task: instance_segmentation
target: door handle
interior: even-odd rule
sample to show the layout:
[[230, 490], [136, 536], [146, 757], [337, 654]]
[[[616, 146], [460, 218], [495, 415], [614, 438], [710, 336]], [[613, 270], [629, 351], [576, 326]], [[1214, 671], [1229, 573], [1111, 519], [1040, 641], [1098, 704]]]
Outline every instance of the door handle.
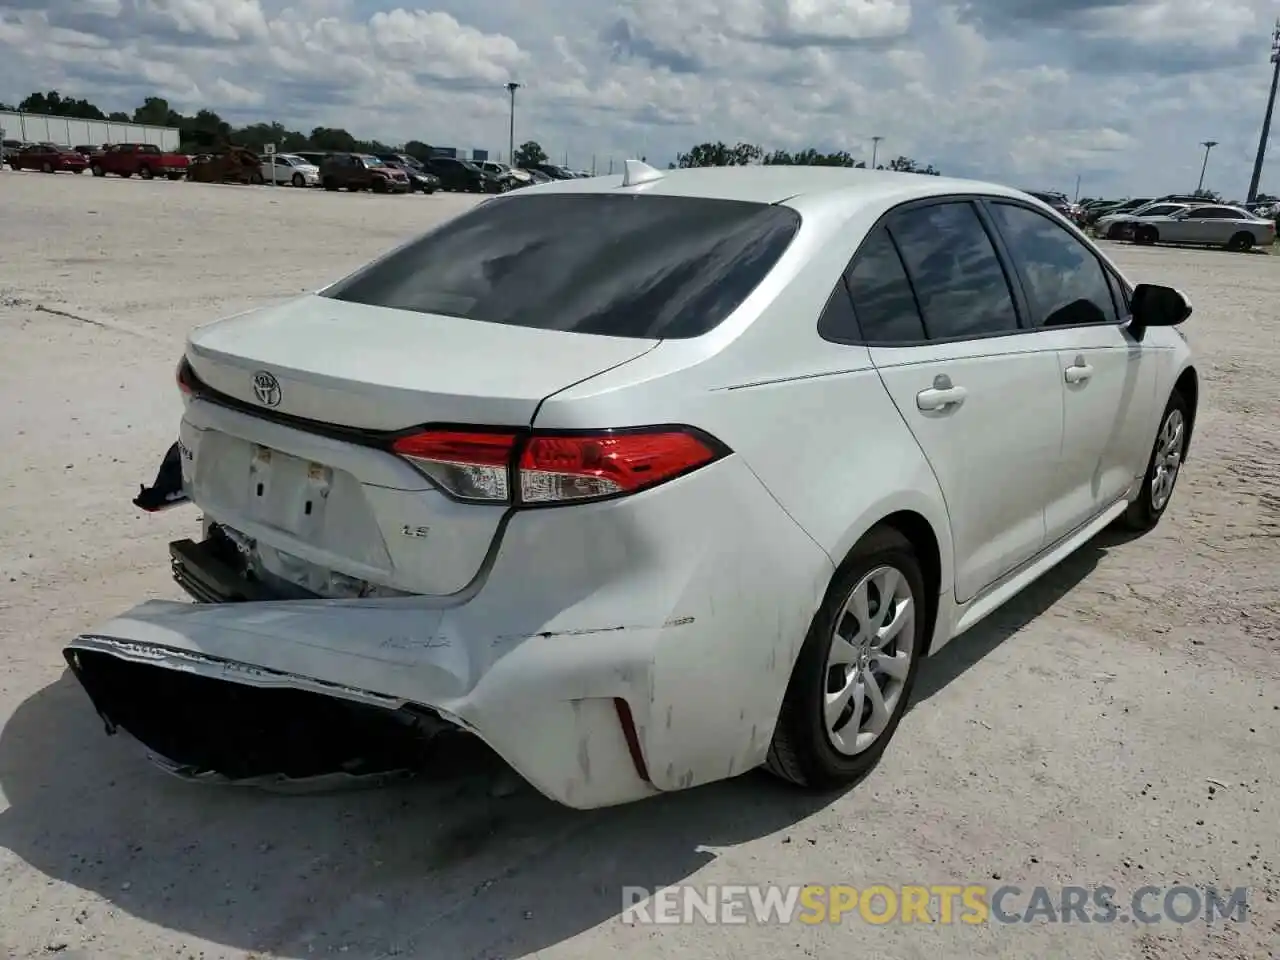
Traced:
[[932, 387], [922, 391], [916, 395], [917, 406], [919, 410], [926, 412], [938, 411], [948, 407], [958, 407], [962, 405], [967, 396], [967, 390], [962, 387], [952, 385], [950, 378], [944, 375], [938, 375], [935, 379]]
[[1090, 379], [1093, 374], [1093, 367], [1085, 362], [1083, 356], [1078, 355], [1071, 366], [1067, 367], [1065, 371], [1065, 379], [1067, 383], [1076, 384], [1084, 382]]

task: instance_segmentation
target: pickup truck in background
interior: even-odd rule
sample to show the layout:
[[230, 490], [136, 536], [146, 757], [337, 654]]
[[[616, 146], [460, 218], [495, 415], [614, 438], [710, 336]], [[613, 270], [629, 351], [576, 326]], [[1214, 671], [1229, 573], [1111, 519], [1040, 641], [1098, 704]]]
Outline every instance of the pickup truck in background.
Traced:
[[171, 180], [180, 180], [186, 176], [189, 160], [185, 154], [166, 153], [153, 144], [135, 143], [108, 144], [90, 157], [90, 168], [94, 176], [100, 177], [110, 173], [126, 178], [136, 174], [146, 181], [164, 175]]

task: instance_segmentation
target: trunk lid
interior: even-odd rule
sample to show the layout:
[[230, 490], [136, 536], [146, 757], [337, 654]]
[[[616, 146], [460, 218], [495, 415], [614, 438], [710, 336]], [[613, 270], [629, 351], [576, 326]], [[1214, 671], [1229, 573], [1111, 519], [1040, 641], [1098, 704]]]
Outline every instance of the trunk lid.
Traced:
[[280, 580], [321, 596], [367, 596], [398, 592], [440, 596], [462, 592], [479, 572], [508, 508], [456, 502], [432, 486], [424, 476], [381, 444], [322, 427], [335, 426], [378, 433], [434, 424], [528, 427], [542, 399], [648, 352], [660, 342], [525, 328], [366, 306], [309, 296], [197, 328], [189, 337], [186, 357], [200, 383], [235, 403], [195, 398], [187, 406], [179, 435], [184, 489], [205, 514], [205, 522], [229, 533], [259, 578]]
[[[186, 355], [197, 376], [213, 390], [267, 410], [326, 423], [375, 430], [396, 430], [431, 422], [527, 427], [539, 403], [550, 394], [649, 352], [659, 341], [551, 331], [373, 307], [310, 295], [199, 327], [190, 334]], [[255, 392], [255, 373], [267, 372], [280, 384], [275, 406], [264, 405]]]

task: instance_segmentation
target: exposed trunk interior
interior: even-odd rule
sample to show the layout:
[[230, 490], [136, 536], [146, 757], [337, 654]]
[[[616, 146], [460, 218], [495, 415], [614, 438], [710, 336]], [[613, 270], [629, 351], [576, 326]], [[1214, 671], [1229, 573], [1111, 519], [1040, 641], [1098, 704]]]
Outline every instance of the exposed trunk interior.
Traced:
[[427, 769], [442, 741], [466, 740], [482, 751], [481, 743], [426, 710], [392, 710], [304, 690], [258, 687], [126, 660], [103, 652], [70, 649], [66, 659], [111, 731], [120, 727], [182, 775], [236, 781], [300, 781], [339, 775], [352, 778], [374, 778]]

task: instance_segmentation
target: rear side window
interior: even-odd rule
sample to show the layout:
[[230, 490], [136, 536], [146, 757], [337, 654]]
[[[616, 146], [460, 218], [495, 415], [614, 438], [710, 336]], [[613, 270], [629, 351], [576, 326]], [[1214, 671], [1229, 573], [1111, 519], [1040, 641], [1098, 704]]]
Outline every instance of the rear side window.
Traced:
[[509, 196], [487, 201], [325, 291], [325, 296], [348, 302], [528, 327], [634, 338], [677, 339], [699, 336], [716, 327], [748, 296], [775, 265], [798, 231], [800, 216], [788, 207], [717, 199], [649, 195], [567, 194], [536, 197]]
[[877, 228], [864, 240], [845, 277], [864, 342], [871, 344], [917, 343], [926, 339], [923, 322], [902, 262], [888, 233], [882, 228]]
[[1003, 203], [991, 203], [990, 209], [1025, 285], [1032, 309], [1032, 327], [1068, 326], [1119, 322], [1103, 266], [1093, 252], [1065, 229], [1042, 214], [1024, 207]]
[[1018, 331], [1017, 314], [1005, 274], [989, 237], [971, 202], [959, 201], [912, 208], [892, 218], [889, 230], [896, 241], [921, 310], [928, 337], [934, 340], [994, 335]]

